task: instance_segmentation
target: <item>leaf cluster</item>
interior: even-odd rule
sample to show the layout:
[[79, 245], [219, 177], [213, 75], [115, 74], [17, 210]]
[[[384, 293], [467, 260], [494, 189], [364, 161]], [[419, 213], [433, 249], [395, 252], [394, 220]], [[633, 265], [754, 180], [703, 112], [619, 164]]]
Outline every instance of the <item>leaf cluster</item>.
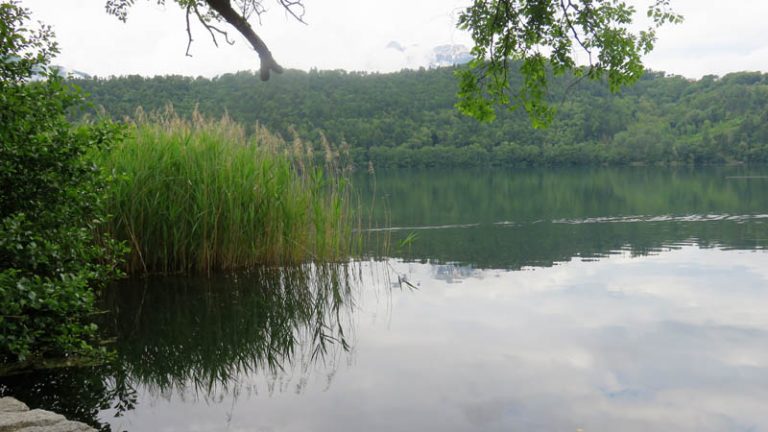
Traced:
[[83, 96], [47, 67], [51, 54], [58, 52], [49, 28], [33, 31], [27, 28], [29, 13], [15, 2], [0, 3], [0, 33], [3, 42], [0, 46], [0, 186], [0, 360], [4, 362], [21, 361], [35, 357], [58, 356], [89, 351], [96, 329], [90, 322], [94, 299], [93, 286], [113, 278], [121, 246], [97, 232], [106, 219], [102, 202], [108, 191], [109, 178], [94, 162], [94, 155], [120, 136], [120, 128], [108, 123], [75, 127], [66, 119], [67, 110], [83, 102]]
[[[655, 31], [661, 24], [681, 22], [682, 18], [669, 9], [668, 0], [655, 0], [646, 13], [653, 23], [646, 31], [634, 32], [630, 29], [636, 9], [621, 0], [476, 0], [459, 17], [459, 28], [470, 31], [475, 45], [472, 51], [474, 58], [467, 68], [456, 73], [460, 80], [459, 100], [456, 106], [459, 110], [482, 121], [492, 121], [496, 116], [496, 105], [507, 106], [512, 109], [524, 107], [535, 127], [547, 126], [553, 121], [554, 109], [548, 101], [549, 84], [553, 76], [560, 76], [569, 71], [578, 76], [597, 80], [605, 78], [611, 90], [615, 92], [621, 88], [638, 80], [644, 71], [642, 56], [652, 50], [656, 37]], [[510, 86], [510, 68], [518, 66], [523, 78], [522, 86]], [[578, 54], [587, 54], [587, 65], [580, 64]]]

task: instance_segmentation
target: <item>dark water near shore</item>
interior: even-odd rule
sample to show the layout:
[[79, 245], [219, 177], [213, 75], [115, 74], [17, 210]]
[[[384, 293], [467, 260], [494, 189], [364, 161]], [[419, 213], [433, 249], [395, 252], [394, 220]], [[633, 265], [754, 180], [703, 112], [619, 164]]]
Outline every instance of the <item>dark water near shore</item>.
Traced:
[[28, 402], [113, 431], [580, 431], [768, 431], [768, 313], [768, 168], [723, 168], [689, 169], [628, 168], [580, 170], [429, 170], [382, 172], [356, 179], [365, 196], [377, 195], [372, 227], [385, 223], [393, 239], [388, 258], [335, 265], [262, 270], [207, 279], [169, 278], [122, 282], [104, 294], [104, 307], [111, 311], [102, 328], [116, 337], [117, 362], [109, 366], [64, 369], [0, 378], [0, 390]]

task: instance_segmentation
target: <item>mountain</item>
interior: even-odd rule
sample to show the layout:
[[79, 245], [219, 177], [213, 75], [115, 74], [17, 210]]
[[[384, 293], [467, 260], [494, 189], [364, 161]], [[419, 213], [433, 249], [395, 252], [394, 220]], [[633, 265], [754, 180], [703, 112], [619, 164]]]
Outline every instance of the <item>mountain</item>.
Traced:
[[470, 53], [469, 49], [464, 45], [454, 44], [452, 45], [448, 44], [434, 47], [432, 50], [432, 60], [429, 65], [431, 68], [458, 65], [464, 64], [472, 60], [473, 57]]
[[417, 69], [421, 67], [430, 68], [446, 67], [464, 64], [470, 61], [473, 57], [466, 46], [458, 44], [448, 44], [436, 46], [430, 48], [422, 47], [418, 45], [404, 45], [397, 41], [392, 40], [385, 47], [387, 51], [397, 53], [396, 57], [400, 59], [401, 68]]
[[52, 65], [51, 68], [56, 70], [59, 76], [66, 78], [75, 79], [90, 79], [91, 75], [80, 71], [62, 66]]
[[[54, 71], [62, 78], [75, 79], [90, 79], [91, 75], [80, 71], [57, 65], [50, 65], [48, 68], [49, 70]], [[34, 74], [31, 79], [33, 81], [40, 81], [45, 79], [45, 77], [42, 73], [42, 68], [37, 67]]]

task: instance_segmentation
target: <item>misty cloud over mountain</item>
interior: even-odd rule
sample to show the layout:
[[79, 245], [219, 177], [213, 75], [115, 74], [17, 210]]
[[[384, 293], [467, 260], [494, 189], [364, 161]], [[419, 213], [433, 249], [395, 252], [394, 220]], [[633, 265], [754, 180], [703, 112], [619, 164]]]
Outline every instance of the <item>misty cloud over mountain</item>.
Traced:
[[406, 46], [397, 41], [390, 41], [386, 46], [386, 54], [388, 58], [396, 57], [402, 64], [401, 68], [406, 68], [415, 69], [421, 67], [425, 67], [430, 68], [463, 64], [468, 62], [473, 58], [467, 46], [459, 44], [448, 44], [436, 46], [429, 48], [416, 45]]

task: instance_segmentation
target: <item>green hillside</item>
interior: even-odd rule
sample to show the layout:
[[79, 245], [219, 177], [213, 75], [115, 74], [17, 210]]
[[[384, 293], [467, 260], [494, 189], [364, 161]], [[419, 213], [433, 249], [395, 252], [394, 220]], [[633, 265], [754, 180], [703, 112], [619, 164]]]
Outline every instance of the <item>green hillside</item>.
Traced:
[[533, 129], [524, 111], [500, 109], [497, 121], [485, 125], [461, 115], [454, 107], [457, 85], [453, 67], [386, 74], [356, 73], [341, 71], [289, 71], [264, 84], [251, 71], [228, 74], [211, 79], [174, 76], [147, 78], [136, 76], [75, 81], [113, 118], [132, 116], [139, 105], [146, 111], [159, 110], [170, 102], [180, 115], [190, 115], [195, 107], [205, 115], [219, 116], [225, 113], [247, 126], [259, 123], [287, 137], [294, 133], [319, 145], [321, 131], [335, 145], [348, 145], [356, 163], [383, 166], [511, 165], [682, 164], [762, 163], [768, 161], [768, 74], [741, 72], [720, 77], [708, 76], [696, 81], [649, 71], [639, 83], [614, 95], [602, 83], [564, 79], [555, 83], [552, 102], [557, 108], [556, 120], [545, 130]]

